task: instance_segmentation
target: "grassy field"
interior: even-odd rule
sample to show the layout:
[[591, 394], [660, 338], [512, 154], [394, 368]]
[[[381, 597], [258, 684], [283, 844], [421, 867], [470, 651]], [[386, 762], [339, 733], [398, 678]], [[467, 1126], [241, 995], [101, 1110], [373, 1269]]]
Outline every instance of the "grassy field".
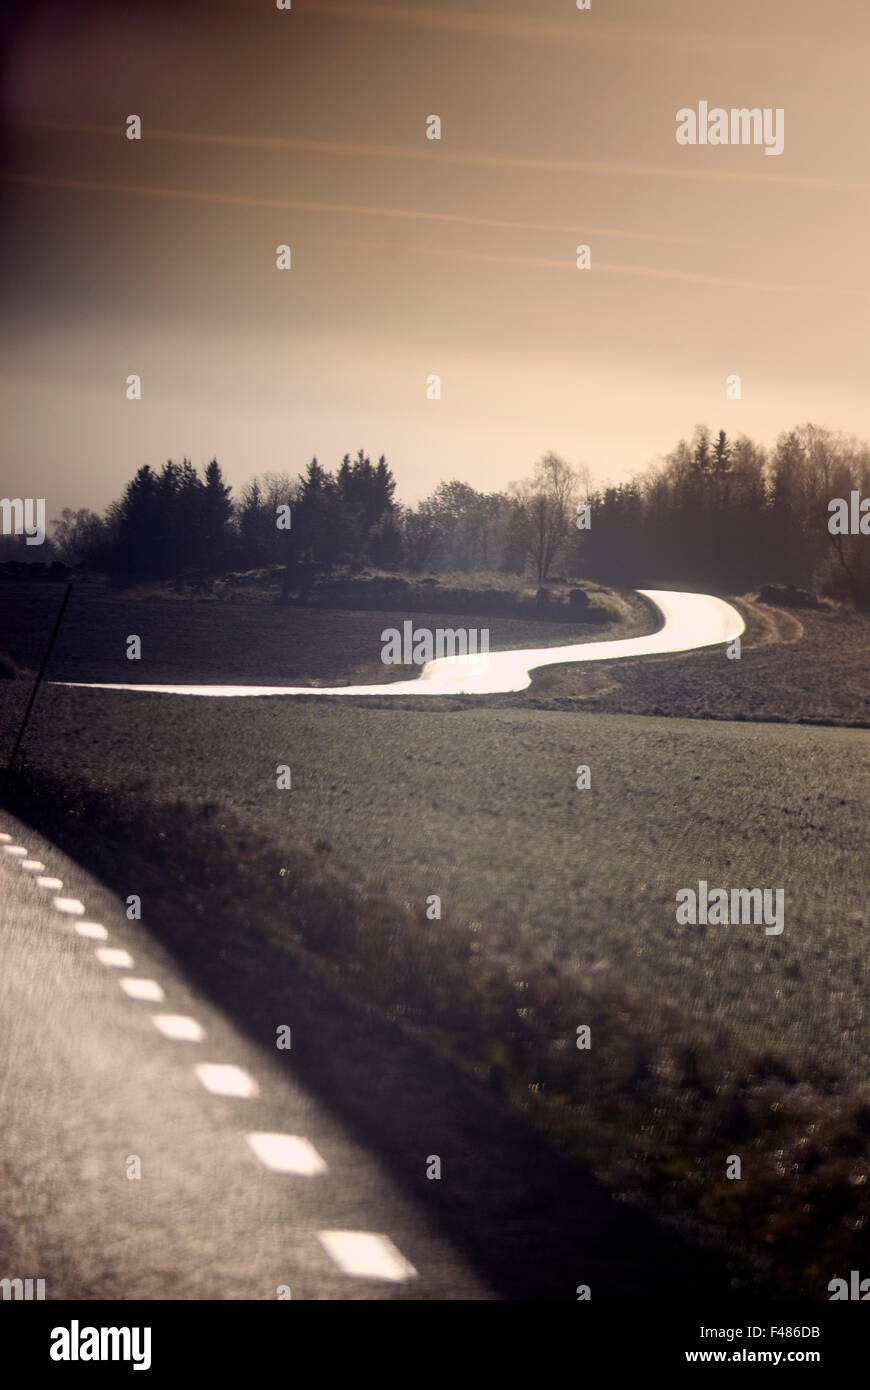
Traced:
[[[25, 783], [33, 815], [74, 815], [182, 879], [207, 920], [209, 903], [234, 907], [237, 938], [308, 951], [369, 1006], [423, 1035], [621, 1192], [720, 1241], [755, 1265], [757, 1278], [780, 1290], [824, 1298], [827, 1280], [866, 1255], [870, 1092], [864, 1079], [870, 1031], [864, 998], [870, 881], [865, 842], [870, 783], [863, 730], [725, 722], [737, 699], [767, 720], [807, 717], [861, 723], [868, 622], [831, 612], [796, 617], [746, 601], [749, 628], [741, 662], [726, 662], [722, 651], [542, 674], [527, 694], [484, 701], [205, 700], [45, 687], [26, 740]], [[142, 680], [340, 678], [342, 633], [357, 658], [387, 617], [188, 604], [101, 599], [80, 607], [51, 674], [66, 679], [131, 679], [122, 646], [128, 631], [143, 634]], [[687, 927], [675, 923], [674, 893], [703, 879], [714, 885], [785, 889], [785, 931], [768, 938], [761, 926]], [[33, 666], [50, 609], [33, 593], [0, 637], [0, 647]], [[8, 744], [27, 695], [25, 681], [2, 683], [2, 720]], [[743, 1155], [744, 1181], [724, 1180], [725, 1157]], [[612, 711], [653, 702], [667, 720]], [[275, 768], [292, 766], [292, 791], [276, 790]], [[576, 1050], [576, 1028], [592, 1027], [591, 1051]], [[247, 949], [248, 987], [256, 990], [257, 952]], [[592, 768], [591, 789], [574, 785], [580, 762]], [[442, 918], [427, 920], [426, 901], [440, 896]], [[718, 715], [720, 720], [679, 719], [687, 710]]]
[[747, 595], [731, 601], [743, 612], [747, 626], [740, 660], [727, 660], [724, 648], [596, 667], [548, 668], [534, 677], [530, 697], [539, 707], [558, 708], [561, 701], [583, 701], [585, 707], [605, 711], [734, 720], [800, 722], [870, 727], [870, 615], [854, 613], [834, 606], [796, 612], [769, 607]]

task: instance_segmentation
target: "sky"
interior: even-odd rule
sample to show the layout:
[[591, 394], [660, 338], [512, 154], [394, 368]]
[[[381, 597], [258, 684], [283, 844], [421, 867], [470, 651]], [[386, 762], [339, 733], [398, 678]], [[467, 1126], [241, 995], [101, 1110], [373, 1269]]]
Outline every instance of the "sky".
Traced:
[[[869, 436], [870, 10], [865, 0], [721, 0], [594, 0], [585, 12], [572, 0], [404, 0], [403, 4], [293, 0], [289, 12], [266, 0], [13, 4], [6, 37], [0, 155], [4, 495], [45, 496], [50, 517], [66, 506], [104, 508], [141, 464], [217, 456], [235, 489], [256, 472], [303, 469], [312, 455], [331, 468], [348, 452], [386, 453], [408, 504], [454, 476], [488, 492], [526, 475], [548, 449], [589, 468], [595, 480], [630, 478], [703, 422], [771, 444], [780, 431], [804, 421]], [[761, 145], [678, 145], [676, 112], [699, 105], [783, 109], [784, 152], [770, 157]], [[142, 400], [126, 400], [126, 378], [141, 375]], [[124, 137], [129, 114], [141, 116], [142, 140]], [[292, 247], [292, 270], [276, 269], [278, 245]], [[591, 269], [575, 267], [577, 245], [591, 246]], [[742, 399], [726, 398], [728, 375], [740, 375]], [[426, 139], [427, 117], [441, 117], [441, 140]], [[427, 399], [427, 377], [441, 376], [441, 400]]]

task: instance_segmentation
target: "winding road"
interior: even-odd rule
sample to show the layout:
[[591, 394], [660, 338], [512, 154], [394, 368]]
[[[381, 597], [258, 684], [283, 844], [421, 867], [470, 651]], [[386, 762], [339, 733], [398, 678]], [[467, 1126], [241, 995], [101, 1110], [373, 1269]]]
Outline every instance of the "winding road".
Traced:
[[624, 640], [583, 642], [564, 646], [525, 649], [438, 658], [424, 665], [419, 675], [409, 680], [365, 685], [334, 687], [179, 684], [116, 684], [85, 682], [59, 682], [63, 684], [127, 691], [219, 697], [301, 695], [384, 696], [411, 696], [477, 695], [520, 692], [530, 685], [532, 672], [545, 666], [685, 652], [730, 641], [744, 633], [744, 620], [733, 606], [710, 595], [658, 590], [638, 590], [662, 613], [662, 626], [653, 633]]

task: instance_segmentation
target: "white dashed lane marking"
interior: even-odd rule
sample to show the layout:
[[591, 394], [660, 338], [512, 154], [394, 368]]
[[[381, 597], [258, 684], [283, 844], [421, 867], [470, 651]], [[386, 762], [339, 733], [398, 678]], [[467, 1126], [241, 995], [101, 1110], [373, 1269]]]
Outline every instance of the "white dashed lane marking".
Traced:
[[305, 1138], [279, 1133], [256, 1132], [247, 1135], [247, 1142], [260, 1161], [272, 1171], [310, 1176], [326, 1171], [327, 1165], [312, 1144]]
[[118, 968], [129, 969], [135, 964], [132, 957], [125, 949], [106, 947], [95, 949], [95, 954], [100, 963], [106, 966]]
[[89, 921], [76, 923], [75, 928], [76, 933], [81, 936], [88, 939], [107, 940], [109, 934], [105, 927], [101, 924]]
[[[417, 1276], [417, 1271], [387, 1236], [370, 1232], [327, 1230], [316, 1233], [318, 1241], [340, 1270], [350, 1276], [404, 1282]], [[327, 1171], [327, 1164], [312, 1143], [304, 1137], [272, 1132], [252, 1132], [245, 1137], [250, 1149], [268, 1170], [298, 1176], [314, 1176]], [[243, 1069], [233, 1064], [205, 1063], [193, 1067], [199, 1080], [209, 1093], [246, 1098], [259, 1095], [259, 1084]], [[205, 1030], [191, 1016], [172, 1014], [151, 1015], [155, 1027], [167, 1039], [198, 1042], [206, 1038]], [[5, 852], [19, 860], [23, 869], [36, 873], [38, 887], [56, 892], [63, 887], [63, 880], [44, 874], [45, 866], [40, 860], [29, 858], [26, 847], [10, 843], [13, 836], [0, 831], [0, 842]], [[125, 976], [118, 981], [122, 989], [130, 998], [152, 1002], [164, 1000], [164, 989], [153, 979]], [[132, 956], [122, 948], [100, 947], [94, 951], [99, 962], [108, 968], [131, 969], [135, 965]], [[75, 922], [75, 933], [88, 940], [107, 940], [110, 934], [101, 923], [90, 921]], [[53, 906], [60, 914], [83, 917], [87, 908], [78, 898], [54, 897]]]
[[417, 1276], [417, 1270], [401, 1254], [388, 1237], [373, 1233], [337, 1230], [317, 1232], [317, 1237], [322, 1246], [342, 1271], [350, 1276], [376, 1278], [397, 1282], [404, 1282]]
[[162, 1002], [164, 998], [164, 992], [159, 984], [152, 979], [147, 979], [131, 977], [124, 977], [119, 982], [122, 989], [131, 998], [153, 1002]]
[[152, 1015], [152, 1021], [164, 1037], [174, 1040], [191, 1041], [197, 1042], [205, 1039], [205, 1031], [196, 1020], [188, 1016], [167, 1014]]
[[259, 1088], [255, 1080], [241, 1068], [232, 1064], [206, 1064], [195, 1065], [195, 1072], [205, 1088], [215, 1094], [239, 1097], [251, 1097], [259, 1094]]
[[81, 901], [75, 898], [63, 897], [56, 897], [53, 901], [54, 908], [59, 912], [71, 915], [84, 915], [85, 911], [85, 906]]

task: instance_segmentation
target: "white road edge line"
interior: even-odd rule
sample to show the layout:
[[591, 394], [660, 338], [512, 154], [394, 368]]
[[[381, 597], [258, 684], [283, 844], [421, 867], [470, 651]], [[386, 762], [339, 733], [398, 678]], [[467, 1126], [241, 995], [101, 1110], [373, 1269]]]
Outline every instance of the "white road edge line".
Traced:
[[334, 1230], [317, 1232], [317, 1239], [332, 1259], [344, 1273], [355, 1277], [384, 1279], [393, 1282], [405, 1282], [417, 1276], [417, 1270], [399, 1251], [387, 1236], [367, 1232]]
[[128, 969], [133, 968], [134, 964], [132, 956], [125, 950], [120, 948], [104, 947], [95, 949], [95, 956], [101, 964], [110, 967]]
[[198, 1042], [205, 1038], [205, 1031], [197, 1021], [189, 1016], [166, 1014], [152, 1015], [152, 1022], [164, 1037], [175, 1040]]
[[75, 930], [77, 934], [84, 938], [91, 939], [104, 940], [108, 939], [109, 933], [103, 925], [95, 922], [87, 921], [75, 923]]
[[119, 980], [120, 987], [131, 998], [152, 1002], [162, 1002], [164, 998], [164, 992], [160, 985], [153, 979], [140, 978], [127, 976]]
[[202, 1063], [195, 1065], [194, 1070], [202, 1085], [213, 1094], [246, 1098], [256, 1096], [259, 1092], [258, 1084], [250, 1075], [241, 1068], [233, 1064]]
[[53, 899], [53, 906], [59, 912], [71, 915], [84, 915], [86, 910], [84, 904], [78, 899], [67, 897], [57, 897]]
[[253, 1132], [246, 1136], [247, 1143], [263, 1164], [272, 1171], [307, 1176], [312, 1176], [327, 1171], [327, 1165], [314, 1146], [306, 1138], [287, 1134], [263, 1132]]

